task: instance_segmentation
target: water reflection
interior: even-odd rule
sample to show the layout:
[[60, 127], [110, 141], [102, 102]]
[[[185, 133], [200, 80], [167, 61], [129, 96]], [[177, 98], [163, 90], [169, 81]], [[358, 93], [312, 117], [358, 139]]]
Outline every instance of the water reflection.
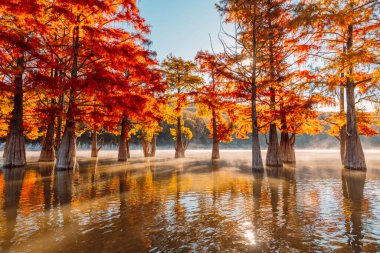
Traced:
[[347, 245], [352, 247], [355, 252], [361, 252], [363, 245], [363, 234], [362, 213], [364, 193], [364, 188], [366, 176], [365, 172], [343, 170], [342, 173], [342, 189], [344, 198], [343, 205], [345, 213], [346, 227]]
[[25, 173], [25, 168], [23, 167], [12, 169], [4, 169], [2, 174], [3, 176], [2, 189], [3, 197], [2, 195], [3, 208], [4, 209], [2, 222], [3, 221], [1, 234], [3, 235], [1, 242], [1, 246], [2, 250], [7, 251], [11, 248], [15, 235], [15, 231], [18, 209], [20, 200], [20, 196], [22, 188], [22, 185]]
[[234, 160], [221, 160], [216, 163], [208, 160], [209, 154], [193, 159], [183, 159], [180, 163], [164, 157], [131, 160], [128, 164], [106, 159], [80, 161], [79, 169], [72, 172], [54, 170], [53, 164], [30, 165], [26, 168], [0, 171], [0, 243], [1, 251], [45, 252], [98, 251], [115, 252], [160, 252], [164, 251], [189, 252], [217, 252], [221, 251], [256, 252], [318, 251], [323, 252], [374, 252], [379, 251], [380, 230], [379, 223], [380, 212], [379, 201], [380, 172], [369, 169], [367, 173], [341, 171], [339, 166], [320, 166], [316, 163], [298, 163], [297, 167], [267, 168], [265, 173], [252, 173], [249, 168], [249, 160], [239, 156]]

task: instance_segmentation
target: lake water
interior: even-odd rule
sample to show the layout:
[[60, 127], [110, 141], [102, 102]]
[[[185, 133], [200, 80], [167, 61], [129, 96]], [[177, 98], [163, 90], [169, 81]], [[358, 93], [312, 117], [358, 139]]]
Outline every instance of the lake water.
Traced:
[[[380, 252], [380, 151], [366, 151], [368, 167], [367, 173], [342, 171], [338, 151], [297, 151], [297, 166], [280, 169], [268, 168], [261, 174], [251, 172], [250, 165], [250, 151], [224, 151], [220, 152], [222, 159], [215, 164], [210, 161], [211, 151], [189, 151], [183, 160], [173, 160], [174, 151], [158, 151], [156, 158], [142, 159], [142, 152], [134, 151], [128, 163], [116, 163], [116, 152], [102, 152], [98, 160], [87, 159], [89, 152], [79, 152], [79, 168], [72, 172], [54, 172], [52, 164], [31, 162], [24, 168], [10, 170], [0, 169], [0, 251], [11, 252], [208, 252]], [[30, 160], [35, 161], [39, 153], [28, 153]]]

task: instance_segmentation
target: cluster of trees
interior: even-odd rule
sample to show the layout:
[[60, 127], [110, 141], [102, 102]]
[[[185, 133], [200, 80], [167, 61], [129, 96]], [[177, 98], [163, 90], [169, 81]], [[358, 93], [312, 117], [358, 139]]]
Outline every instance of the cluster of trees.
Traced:
[[76, 138], [85, 131], [91, 129], [94, 142], [92, 156], [97, 156], [98, 149], [96, 143], [97, 133], [103, 129], [112, 132], [120, 132], [122, 137], [119, 153], [120, 160], [125, 160], [127, 156], [128, 125], [133, 121], [147, 123], [158, 117], [155, 112], [160, 104], [160, 93], [164, 91], [154, 54], [147, 49], [148, 41], [145, 37], [150, 29], [140, 16], [135, 0], [117, 1], [72, 1], [68, 0], [44, 1], [1, 1], [0, 6], [1, 19], [0, 78], [1, 113], [2, 134], [7, 136], [4, 154], [4, 167], [22, 166], [26, 164], [24, 137], [35, 138], [44, 134], [40, 161], [56, 161], [56, 169], [73, 169], [76, 163]]
[[[235, 34], [227, 34], [228, 42], [223, 42], [225, 67], [222, 71], [224, 75], [236, 81], [239, 93], [238, 98], [250, 101], [251, 108], [252, 156], [252, 169], [262, 170], [263, 166], [258, 135], [260, 131], [269, 132], [268, 149], [266, 164], [272, 166], [281, 166], [283, 162], [295, 162], [294, 147], [295, 135], [302, 132], [315, 133], [322, 130], [322, 123], [318, 119], [318, 106], [340, 104], [340, 113], [323, 120], [330, 126], [330, 133], [337, 136], [341, 144], [342, 162], [346, 168], [359, 170], [366, 169], [365, 160], [359, 134], [371, 135], [376, 134], [377, 117], [373, 114], [357, 108], [357, 104], [364, 101], [378, 103], [379, 63], [380, 2], [371, 0], [350, 0], [302, 1], [268, 0], [247, 1], [243, 0], [223, 0], [216, 6], [225, 18], [225, 22], [234, 24]], [[278, 129], [281, 133], [280, 144], [277, 135]], [[339, 97], [334, 96], [337, 90]]]
[[[56, 169], [73, 169], [76, 164], [76, 138], [86, 132], [91, 131], [92, 145], [91, 157], [97, 157], [99, 150], [97, 136], [100, 131], [120, 135], [118, 158], [121, 162], [129, 158], [129, 138], [134, 135], [141, 139], [144, 157], [155, 156], [157, 137], [162, 130], [162, 121], [173, 126], [170, 131], [175, 143], [175, 158], [183, 157], [193, 135], [183, 119], [184, 109], [196, 105], [198, 117], [206, 119], [213, 143], [211, 159], [219, 159], [219, 142], [229, 142], [234, 138], [252, 138], [252, 170], [263, 170], [264, 166], [260, 150], [259, 134], [268, 135], [266, 165], [277, 166], [296, 161], [294, 147], [297, 134], [316, 134], [328, 127], [328, 133], [338, 138], [341, 144], [341, 162], [348, 169], [366, 169], [365, 160], [359, 134], [376, 135], [377, 116], [355, 105], [367, 105], [365, 101], [377, 103], [379, 78], [379, 56], [380, 2], [373, 0], [348, 0], [302, 1], [280, 0], [222, 0], [216, 5], [225, 22], [236, 28], [232, 33], [223, 32], [220, 36], [224, 51], [220, 53], [200, 51], [192, 62], [170, 55], [159, 65], [149, 47], [149, 42], [146, 38], [149, 28], [140, 16], [135, 0], [113, 1], [98, 1], [88, 0], [75, 2], [68, 0], [51, 1], [33, 0], [24, 3], [20, 1], [0, 1], [1, 22], [0, 53], [0, 134], [6, 137], [4, 167], [22, 166], [26, 163], [24, 138], [43, 138], [40, 161], [56, 161]], [[322, 106], [339, 105], [340, 111], [322, 119], [318, 110]]]

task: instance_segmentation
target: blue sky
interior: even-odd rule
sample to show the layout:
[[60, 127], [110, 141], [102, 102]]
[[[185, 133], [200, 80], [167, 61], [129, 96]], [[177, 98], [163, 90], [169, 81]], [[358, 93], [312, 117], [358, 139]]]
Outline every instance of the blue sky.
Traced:
[[182, 57], [189, 60], [193, 59], [197, 52], [202, 49], [211, 51], [210, 34], [212, 38], [215, 51], [220, 51], [221, 47], [218, 39], [218, 35], [220, 28], [220, 17], [215, 7], [216, 0], [140, 0], [138, 4], [140, 8], [141, 14], [151, 26], [151, 33], [149, 37], [153, 43], [151, 49], [156, 51], [160, 60], [164, 59], [169, 53], [173, 53], [173, 55]]

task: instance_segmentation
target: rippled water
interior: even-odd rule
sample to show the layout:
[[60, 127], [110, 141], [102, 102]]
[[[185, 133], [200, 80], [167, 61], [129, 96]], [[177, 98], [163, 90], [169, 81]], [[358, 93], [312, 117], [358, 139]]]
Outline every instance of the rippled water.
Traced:
[[[134, 157], [127, 163], [116, 163], [115, 153], [105, 153], [97, 160], [84, 159], [89, 153], [80, 153], [79, 169], [73, 172], [54, 172], [53, 165], [48, 163], [40, 164], [31, 162], [26, 168], [0, 171], [0, 250], [14, 252], [177, 252], [312, 252], [380, 252], [380, 152], [367, 152], [368, 173], [343, 171], [339, 164], [339, 154], [335, 151], [299, 151], [297, 166], [280, 169], [268, 168], [264, 174], [253, 174], [250, 169], [250, 151], [221, 151], [223, 159], [217, 163], [211, 163], [209, 159], [211, 155], [208, 151], [190, 151], [184, 160], [172, 160], [173, 152], [161, 151], [155, 159], [144, 159], [139, 152], [131, 153]], [[38, 154], [30, 153], [32, 161]]]

